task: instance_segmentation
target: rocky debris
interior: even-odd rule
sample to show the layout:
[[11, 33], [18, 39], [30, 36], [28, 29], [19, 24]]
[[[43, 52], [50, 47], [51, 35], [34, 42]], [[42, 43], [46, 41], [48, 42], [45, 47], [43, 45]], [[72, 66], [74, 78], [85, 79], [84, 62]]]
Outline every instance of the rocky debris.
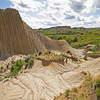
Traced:
[[38, 51], [49, 50], [57, 51], [61, 52], [65, 52], [69, 51], [75, 56], [74, 52], [70, 45], [66, 42], [61, 40], [60, 41], [52, 40], [51, 39], [47, 37], [42, 34], [38, 33], [27, 25], [25, 22], [23, 22], [17, 10], [9, 8], [4, 10], [2, 9], [0, 9], [0, 54], [1, 58], [4, 57], [13, 55], [18, 54], [32, 54]]

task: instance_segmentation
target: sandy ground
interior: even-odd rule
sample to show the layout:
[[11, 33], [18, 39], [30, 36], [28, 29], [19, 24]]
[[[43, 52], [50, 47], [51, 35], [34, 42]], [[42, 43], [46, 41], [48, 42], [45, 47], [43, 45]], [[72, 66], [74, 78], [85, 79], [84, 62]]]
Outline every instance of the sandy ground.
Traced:
[[79, 65], [78, 63], [78, 65], [71, 61], [67, 61], [69, 62], [64, 66], [60, 64], [54, 63], [52, 63], [48, 66], [42, 66], [42, 62], [38, 60], [35, 60], [35, 63], [32, 69], [27, 70], [23, 73], [19, 74], [16, 78], [14, 78], [0, 82], [0, 100], [42, 100], [40, 99], [49, 100], [53, 100], [55, 96], [59, 96], [61, 92], [62, 93], [68, 88], [70, 88], [80, 86], [85, 77], [84, 73], [83, 73], [84, 71], [89, 72], [93, 75], [100, 73], [100, 58], [94, 60], [85, 62]]

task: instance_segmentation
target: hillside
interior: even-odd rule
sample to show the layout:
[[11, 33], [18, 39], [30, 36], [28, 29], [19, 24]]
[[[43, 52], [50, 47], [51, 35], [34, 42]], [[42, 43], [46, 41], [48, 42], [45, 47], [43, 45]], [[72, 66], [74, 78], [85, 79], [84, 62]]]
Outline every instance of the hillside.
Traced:
[[4, 10], [2, 9], [0, 9], [0, 31], [1, 29], [0, 34], [0, 56], [7, 56], [17, 54], [32, 54], [36, 52], [47, 50], [57, 51], [62, 52], [67, 52], [69, 51], [74, 55], [73, 49], [71, 47], [66, 41], [61, 41], [61, 40], [59, 41], [53, 40], [44, 35], [37, 32], [31, 28], [26, 24], [23, 22], [17, 10], [9, 8]]
[[94, 56], [100, 55], [100, 28], [69, 28], [71, 29], [64, 28], [66, 29], [59, 30], [59, 31], [55, 29], [55, 30], [46, 29], [42, 30], [37, 30], [37, 31], [42, 33], [46, 35], [52, 39], [57, 40], [65, 40], [74, 48], [86, 48], [85, 46], [91, 45], [93, 46], [94, 44], [94, 48], [89, 48], [85, 51], [89, 52], [88, 51], [92, 53], [90, 55], [90, 53], [87, 55]]

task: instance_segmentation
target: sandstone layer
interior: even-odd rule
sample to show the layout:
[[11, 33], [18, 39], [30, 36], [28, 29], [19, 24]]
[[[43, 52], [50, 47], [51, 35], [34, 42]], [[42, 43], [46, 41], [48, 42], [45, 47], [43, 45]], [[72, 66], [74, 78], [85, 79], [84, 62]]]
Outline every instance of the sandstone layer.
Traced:
[[[23, 73], [20, 74], [15, 78], [10, 79], [0, 82], [0, 100], [53, 100], [55, 96], [59, 96], [61, 94], [59, 93], [64, 93], [65, 90], [71, 88], [80, 86], [82, 83], [86, 75], [85, 72], [91, 73], [93, 76], [99, 73], [100, 73], [100, 58], [90, 61], [80, 64], [80, 66], [70, 61], [64, 66], [60, 64], [56, 63], [52, 63], [48, 66], [43, 66], [41, 61], [37, 60], [36, 59], [34, 65], [31, 70], [29, 69], [28, 69]], [[15, 58], [18, 59], [18, 56]]]

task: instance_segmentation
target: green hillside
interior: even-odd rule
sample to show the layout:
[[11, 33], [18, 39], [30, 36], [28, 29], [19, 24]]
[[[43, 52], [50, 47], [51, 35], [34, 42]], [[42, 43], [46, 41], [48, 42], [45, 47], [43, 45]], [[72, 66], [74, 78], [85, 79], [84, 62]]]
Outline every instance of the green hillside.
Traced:
[[72, 29], [67, 29], [65, 30], [38, 30], [38, 32], [40, 32], [44, 34], [53, 39], [58, 40], [66, 40], [72, 47], [77, 48], [82, 48], [82, 47], [87, 45], [90, 44], [94, 44], [95, 46], [96, 47], [92, 49], [94, 50], [90, 50], [93, 51], [93, 54], [98, 54], [99, 53], [100, 55], [100, 29], [96, 29], [86, 30]]

